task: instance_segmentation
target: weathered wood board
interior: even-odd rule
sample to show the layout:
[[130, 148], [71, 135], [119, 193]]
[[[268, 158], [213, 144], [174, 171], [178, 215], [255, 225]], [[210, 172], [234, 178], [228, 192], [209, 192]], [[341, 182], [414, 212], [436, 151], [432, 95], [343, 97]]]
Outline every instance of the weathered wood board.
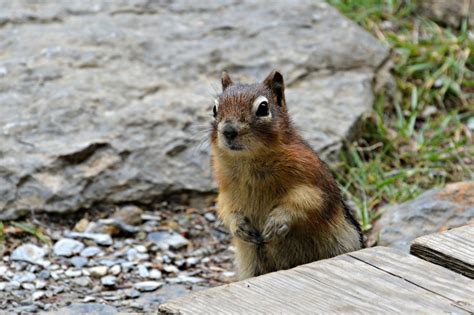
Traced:
[[447, 313], [468, 314], [474, 312], [474, 281], [449, 270], [396, 250], [383, 247], [375, 247], [298, 267], [195, 293], [166, 303], [160, 306], [160, 311], [166, 313], [197, 314], [303, 314], [326, 313], [358, 313], [371, 314], [394, 313]]
[[431, 262], [442, 266], [462, 274], [474, 280], [474, 225], [468, 225], [441, 233], [422, 236], [414, 240], [411, 246], [410, 252], [414, 255]]

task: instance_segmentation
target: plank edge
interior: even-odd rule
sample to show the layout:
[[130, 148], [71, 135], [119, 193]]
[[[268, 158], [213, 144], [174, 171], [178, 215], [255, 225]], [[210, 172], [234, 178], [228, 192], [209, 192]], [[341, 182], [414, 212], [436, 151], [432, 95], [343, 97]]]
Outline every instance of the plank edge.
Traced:
[[416, 240], [410, 245], [410, 254], [420, 258], [431, 263], [438, 265], [453, 271], [474, 280], [474, 271], [471, 265], [470, 265], [465, 262], [454, 257], [438, 251]]

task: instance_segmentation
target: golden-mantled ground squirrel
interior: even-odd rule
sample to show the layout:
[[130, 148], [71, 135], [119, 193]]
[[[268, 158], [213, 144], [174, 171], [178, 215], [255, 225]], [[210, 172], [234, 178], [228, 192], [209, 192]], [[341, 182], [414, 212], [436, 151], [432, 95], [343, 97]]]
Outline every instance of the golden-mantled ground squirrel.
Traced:
[[283, 76], [274, 70], [261, 84], [234, 83], [226, 72], [222, 77], [222, 92], [215, 101], [211, 137], [213, 171], [219, 187], [218, 214], [233, 236], [236, 249], [236, 258], [240, 280], [277, 270], [290, 268], [302, 264], [331, 257], [362, 248], [362, 238], [360, 226], [342, 199], [339, 187], [326, 165], [300, 136], [290, 120], [285, 100]]

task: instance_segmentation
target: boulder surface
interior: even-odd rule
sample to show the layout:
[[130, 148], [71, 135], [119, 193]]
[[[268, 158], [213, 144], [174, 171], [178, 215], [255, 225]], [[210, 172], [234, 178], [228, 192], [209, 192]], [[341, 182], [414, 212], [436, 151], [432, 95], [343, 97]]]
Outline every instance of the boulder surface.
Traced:
[[468, 19], [470, 25], [474, 25], [474, 0], [458, 0], [454, 1], [438, 0], [424, 0], [417, 2], [418, 8], [418, 12], [432, 19], [437, 21], [448, 25], [454, 27], [460, 27], [462, 24], [464, 19]]
[[387, 208], [378, 223], [380, 227], [379, 245], [395, 247], [409, 252], [410, 242], [419, 236], [430, 234], [465, 225], [474, 223], [474, 181], [449, 184], [443, 189], [433, 189], [424, 193], [419, 197], [405, 203]]

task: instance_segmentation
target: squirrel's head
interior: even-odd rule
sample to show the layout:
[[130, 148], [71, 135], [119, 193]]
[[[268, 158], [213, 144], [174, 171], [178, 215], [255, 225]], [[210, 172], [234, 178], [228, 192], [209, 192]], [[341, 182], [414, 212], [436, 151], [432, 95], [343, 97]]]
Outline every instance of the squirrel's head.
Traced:
[[248, 84], [234, 83], [225, 71], [222, 76], [222, 93], [216, 98], [212, 111], [213, 118], [211, 139], [213, 147], [224, 152], [240, 156], [245, 155], [253, 155], [274, 147], [275, 143], [281, 141], [283, 136], [282, 131], [286, 130], [289, 122], [285, 101], [283, 76], [277, 71], [272, 71], [262, 83]]

